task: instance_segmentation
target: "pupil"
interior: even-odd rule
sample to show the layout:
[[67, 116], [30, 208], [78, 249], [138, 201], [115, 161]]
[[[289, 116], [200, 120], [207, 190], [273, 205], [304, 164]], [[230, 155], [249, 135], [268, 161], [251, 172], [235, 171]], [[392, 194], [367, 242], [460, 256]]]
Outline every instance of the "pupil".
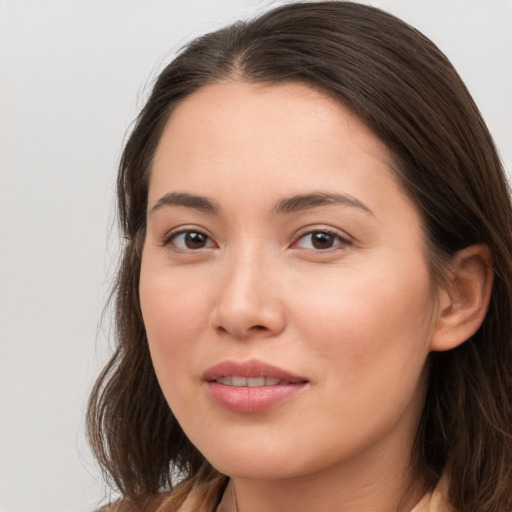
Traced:
[[319, 232], [314, 234], [312, 238], [312, 243], [315, 248], [320, 249], [327, 249], [332, 247], [333, 241], [333, 237], [331, 234]]
[[203, 248], [206, 243], [206, 236], [201, 233], [195, 232], [190, 232], [185, 236], [185, 241], [187, 248], [194, 249]]

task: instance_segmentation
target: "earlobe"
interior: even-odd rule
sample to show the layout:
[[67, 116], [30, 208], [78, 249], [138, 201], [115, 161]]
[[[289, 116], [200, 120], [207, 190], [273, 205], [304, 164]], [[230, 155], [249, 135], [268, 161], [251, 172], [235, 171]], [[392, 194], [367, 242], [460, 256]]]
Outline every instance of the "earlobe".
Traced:
[[462, 344], [476, 332], [482, 323], [488, 310], [493, 281], [492, 258], [491, 252], [487, 246], [478, 244], [470, 246], [458, 252], [454, 255], [448, 280], [441, 288], [439, 292], [439, 305], [435, 328], [431, 341], [430, 347], [432, 351], [444, 351], [452, 349]]

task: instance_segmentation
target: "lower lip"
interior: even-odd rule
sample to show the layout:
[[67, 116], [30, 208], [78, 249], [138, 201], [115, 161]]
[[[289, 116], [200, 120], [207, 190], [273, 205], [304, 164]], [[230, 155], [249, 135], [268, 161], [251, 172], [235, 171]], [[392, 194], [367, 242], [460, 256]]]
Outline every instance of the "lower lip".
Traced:
[[243, 387], [228, 386], [215, 382], [206, 382], [208, 392], [213, 401], [223, 408], [233, 412], [242, 413], [257, 413], [266, 411], [275, 407], [291, 399], [306, 389], [307, 383], [271, 386]]

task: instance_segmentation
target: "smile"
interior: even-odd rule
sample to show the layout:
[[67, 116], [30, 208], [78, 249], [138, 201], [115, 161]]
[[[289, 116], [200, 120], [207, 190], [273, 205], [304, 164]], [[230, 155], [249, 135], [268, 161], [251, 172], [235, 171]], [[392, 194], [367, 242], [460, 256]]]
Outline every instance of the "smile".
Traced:
[[233, 361], [225, 361], [212, 367], [205, 372], [202, 379], [204, 383], [207, 395], [215, 405], [234, 413], [261, 413], [277, 407], [289, 401], [309, 388], [309, 381], [281, 368], [259, 361], [252, 360], [243, 362]]
[[215, 382], [226, 386], [239, 387], [258, 387], [267, 386], [290, 385], [292, 384], [292, 382], [283, 380], [273, 377], [256, 377], [248, 378], [239, 376], [227, 377], [222, 377], [218, 378]]

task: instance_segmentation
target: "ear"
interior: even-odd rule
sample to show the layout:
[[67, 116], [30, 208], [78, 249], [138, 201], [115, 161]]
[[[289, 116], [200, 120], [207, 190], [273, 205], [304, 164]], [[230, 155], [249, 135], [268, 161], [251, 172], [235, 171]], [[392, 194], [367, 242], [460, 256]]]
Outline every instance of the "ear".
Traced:
[[430, 347], [432, 351], [444, 351], [452, 349], [460, 345], [468, 339], [478, 330], [484, 319], [488, 309], [493, 282], [492, 255], [488, 247], [484, 245], [472, 245], [456, 253], [450, 267], [451, 274], [446, 283], [440, 286], [439, 295], [439, 306], [437, 320]]

